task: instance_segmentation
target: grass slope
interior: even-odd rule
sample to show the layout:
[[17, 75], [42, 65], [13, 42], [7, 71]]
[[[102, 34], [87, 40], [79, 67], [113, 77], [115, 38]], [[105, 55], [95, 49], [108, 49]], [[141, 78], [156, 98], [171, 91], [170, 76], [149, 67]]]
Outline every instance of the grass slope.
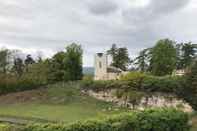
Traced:
[[109, 114], [119, 113], [119, 111], [109, 111], [108, 109], [112, 107], [114, 108], [112, 104], [100, 101], [97, 100], [82, 93], [78, 87], [78, 83], [58, 83], [60, 84], [51, 85], [44, 89], [23, 92], [10, 94], [4, 96], [0, 96], [0, 117], [7, 118], [11, 118], [26, 119], [34, 121], [41, 121], [43, 120], [48, 121], [52, 121], [73, 122], [81, 120], [90, 119], [97, 117], [103, 117]]
[[192, 127], [191, 131], [197, 131], [197, 113], [194, 113], [193, 117], [192, 115]]

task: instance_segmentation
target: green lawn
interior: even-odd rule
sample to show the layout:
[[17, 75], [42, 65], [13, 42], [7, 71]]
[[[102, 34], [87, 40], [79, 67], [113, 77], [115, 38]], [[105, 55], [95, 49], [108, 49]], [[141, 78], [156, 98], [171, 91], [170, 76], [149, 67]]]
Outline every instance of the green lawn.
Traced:
[[197, 131], [197, 114], [195, 112], [195, 114], [192, 118], [192, 127], [191, 131]]
[[[37, 119], [42, 119], [52, 121], [74, 122], [76, 121], [89, 119], [93, 119], [96, 117], [102, 117], [116, 113], [119, 113], [121, 109], [116, 108], [118, 110], [114, 111], [109, 110], [112, 106], [114, 110], [115, 108], [111, 103], [108, 103], [100, 101], [99, 101], [91, 97], [87, 96], [80, 92], [80, 91], [77, 86], [77, 84], [65, 84], [61, 83], [61, 84], [52, 85], [46, 89], [42, 89], [42, 91], [38, 92], [37, 90], [36, 93], [33, 91], [27, 93], [27, 97], [24, 91], [20, 97], [20, 93], [16, 94], [18, 95], [12, 94], [9, 95], [4, 98], [0, 98], [0, 116], [14, 117], [21, 118], [36, 120]], [[12, 100], [4, 100], [7, 102], [2, 101], [1, 99], [6, 99], [6, 97]], [[15, 97], [13, 98], [9, 98], [10, 97]], [[12, 101], [15, 100], [15, 102]], [[22, 99], [23, 101], [20, 100]]]

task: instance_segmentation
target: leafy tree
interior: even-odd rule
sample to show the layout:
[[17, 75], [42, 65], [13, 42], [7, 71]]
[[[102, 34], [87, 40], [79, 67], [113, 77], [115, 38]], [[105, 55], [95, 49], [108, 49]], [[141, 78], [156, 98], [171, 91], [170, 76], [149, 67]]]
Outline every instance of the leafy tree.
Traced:
[[194, 59], [195, 55], [196, 52], [195, 47], [191, 42], [187, 43], [182, 44], [181, 53], [182, 51], [181, 62], [182, 68], [186, 68], [186, 67], [190, 66]]
[[182, 43], [180, 44], [176, 44], [176, 54], [177, 58], [175, 59], [177, 59], [176, 68], [179, 69], [183, 69], [182, 56], [182, 48], [183, 44]]
[[187, 76], [188, 76], [189, 85], [190, 83], [191, 85], [191, 87], [195, 88], [196, 92], [197, 95], [197, 61], [195, 61], [192, 65], [190, 70]]
[[28, 71], [29, 65], [32, 65], [34, 62], [35, 64], [35, 62], [31, 55], [29, 53], [26, 57], [25, 62], [25, 68], [27, 73]]
[[156, 45], [152, 50], [152, 57], [150, 61], [150, 67], [152, 74], [160, 76], [168, 75], [172, 73], [172, 72], [176, 67], [176, 48], [174, 46], [175, 42], [172, 41], [168, 39], [162, 39], [164, 40], [159, 40]]
[[65, 56], [65, 52], [61, 51], [63, 52], [59, 52], [54, 55], [51, 60], [48, 60], [50, 67], [50, 75], [49, 79], [52, 81], [62, 81], [64, 78], [65, 70], [64, 65], [64, 61], [66, 54]]
[[187, 73], [186, 74], [186, 81], [184, 87], [185, 85], [185, 87], [183, 91], [184, 93], [182, 95], [185, 99], [187, 101], [192, 105], [195, 110], [197, 110], [197, 61], [195, 61], [189, 69]]
[[49, 78], [51, 73], [52, 73], [49, 67], [49, 63], [48, 60], [43, 60], [43, 61], [31, 64], [32, 65], [28, 67], [28, 72], [24, 72], [21, 78], [22, 79], [28, 80], [37, 85], [44, 85], [50, 82], [51, 82]]
[[108, 54], [112, 56], [112, 61], [111, 65], [117, 68], [119, 68], [125, 71], [126, 71], [130, 62], [129, 54], [128, 53], [128, 49], [126, 48], [117, 48], [116, 44], [113, 44], [110, 50], [107, 51]]
[[136, 57], [134, 61], [135, 61], [135, 65], [137, 65], [137, 69], [143, 72], [147, 71], [149, 68], [149, 60], [151, 56], [149, 55], [151, 55], [150, 52], [151, 48], [146, 48], [148, 49], [145, 49], [141, 51], [140, 52], [138, 57]]
[[83, 76], [82, 69], [82, 59], [83, 51], [81, 47], [81, 45], [78, 45], [74, 43], [72, 43], [72, 44], [66, 47], [66, 51], [65, 56], [63, 63], [65, 71], [64, 74], [64, 80], [68, 81], [69, 80], [73, 81], [76, 80], [81, 80]]
[[14, 60], [14, 64], [13, 68], [14, 72], [18, 75], [17, 76], [21, 77], [24, 71], [24, 67], [25, 67], [22, 59], [20, 58], [15, 58]]
[[10, 59], [11, 51], [7, 49], [3, 49], [1, 50], [0, 51], [0, 72], [6, 74], [8, 70], [10, 63]]

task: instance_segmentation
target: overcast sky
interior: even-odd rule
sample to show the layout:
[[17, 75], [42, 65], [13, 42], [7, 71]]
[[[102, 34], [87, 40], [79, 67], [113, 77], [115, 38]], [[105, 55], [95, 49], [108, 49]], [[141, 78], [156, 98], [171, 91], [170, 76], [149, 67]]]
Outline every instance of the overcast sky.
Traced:
[[62, 50], [67, 45], [73, 42], [76, 42], [82, 45], [84, 49], [84, 66], [93, 66], [93, 57], [95, 53], [105, 51], [110, 47], [113, 42], [121, 46], [125, 46], [129, 48], [129, 52], [131, 56], [135, 56], [141, 49], [154, 45], [157, 40], [164, 38], [169, 38], [179, 42], [186, 41], [191, 41], [197, 44], [197, 0], [0, 0], [0, 47], [15, 48], [28, 52], [34, 53], [41, 50], [46, 56], [50, 56], [55, 52]]

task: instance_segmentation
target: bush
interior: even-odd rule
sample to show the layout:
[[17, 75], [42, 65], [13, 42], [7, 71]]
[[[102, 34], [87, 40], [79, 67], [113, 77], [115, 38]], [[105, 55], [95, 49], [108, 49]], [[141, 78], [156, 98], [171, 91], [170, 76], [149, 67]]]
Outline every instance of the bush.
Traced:
[[5, 94], [12, 92], [15, 92], [27, 90], [35, 89], [42, 85], [45, 85], [45, 83], [43, 83], [29, 77], [24, 77], [18, 78], [14, 76], [10, 75], [0, 75], [0, 95]]
[[191, 103], [191, 104], [196, 111], [197, 109], [197, 61], [195, 62], [194, 62], [192, 66], [190, 68], [187, 74], [186, 73], [186, 77], [185, 84], [183, 90], [184, 93], [179, 92], [181, 93], [180, 94], [187, 102]]
[[122, 76], [120, 80], [116, 81], [100, 81], [86, 80], [82, 81], [82, 88], [87, 89], [89, 89], [97, 91], [102, 91], [110, 89], [125, 89], [130, 90], [128, 89], [135, 90], [146, 92], [158, 92], [173, 93], [177, 94], [182, 88], [185, 83], [184, 82], [185, 78], [183, 77], [175, 77], [171, 76], [159, 77], [149, 75], [137, 72], [133, 72], [135, 73], [130, 73], [124, 76]]
[[0, 124], [0, 131], [14, 131], [16, 130], [12, 127], [6, 124]]
[[103, 120], [94, 120], [82, 122], [78, 122], [73, 124], [65, 125], [67, 124], [35, 124], [27, 126], [23, 131], [132, 131], [130, 130], [137, 131], [189, 131], [188, 122], [188, 115], [180, 111], [173, 109], [150, 109], [142, 112], [138, 111], [131, 113], [125, 113], [117, 116], [113, 116], [109, 118], [107, 118]]
[[88, 80], [83, 80], [81, 83], [82, 90], [83, 89], [87, 90], [91, 89], [89, 90], [99, 91], [103, 91], [113, 89], [122, 89], [120, 88], [124, 89], [129, 87], [129, 83], [126, 81], [100, 81], [102, 80], [98, 81]]

